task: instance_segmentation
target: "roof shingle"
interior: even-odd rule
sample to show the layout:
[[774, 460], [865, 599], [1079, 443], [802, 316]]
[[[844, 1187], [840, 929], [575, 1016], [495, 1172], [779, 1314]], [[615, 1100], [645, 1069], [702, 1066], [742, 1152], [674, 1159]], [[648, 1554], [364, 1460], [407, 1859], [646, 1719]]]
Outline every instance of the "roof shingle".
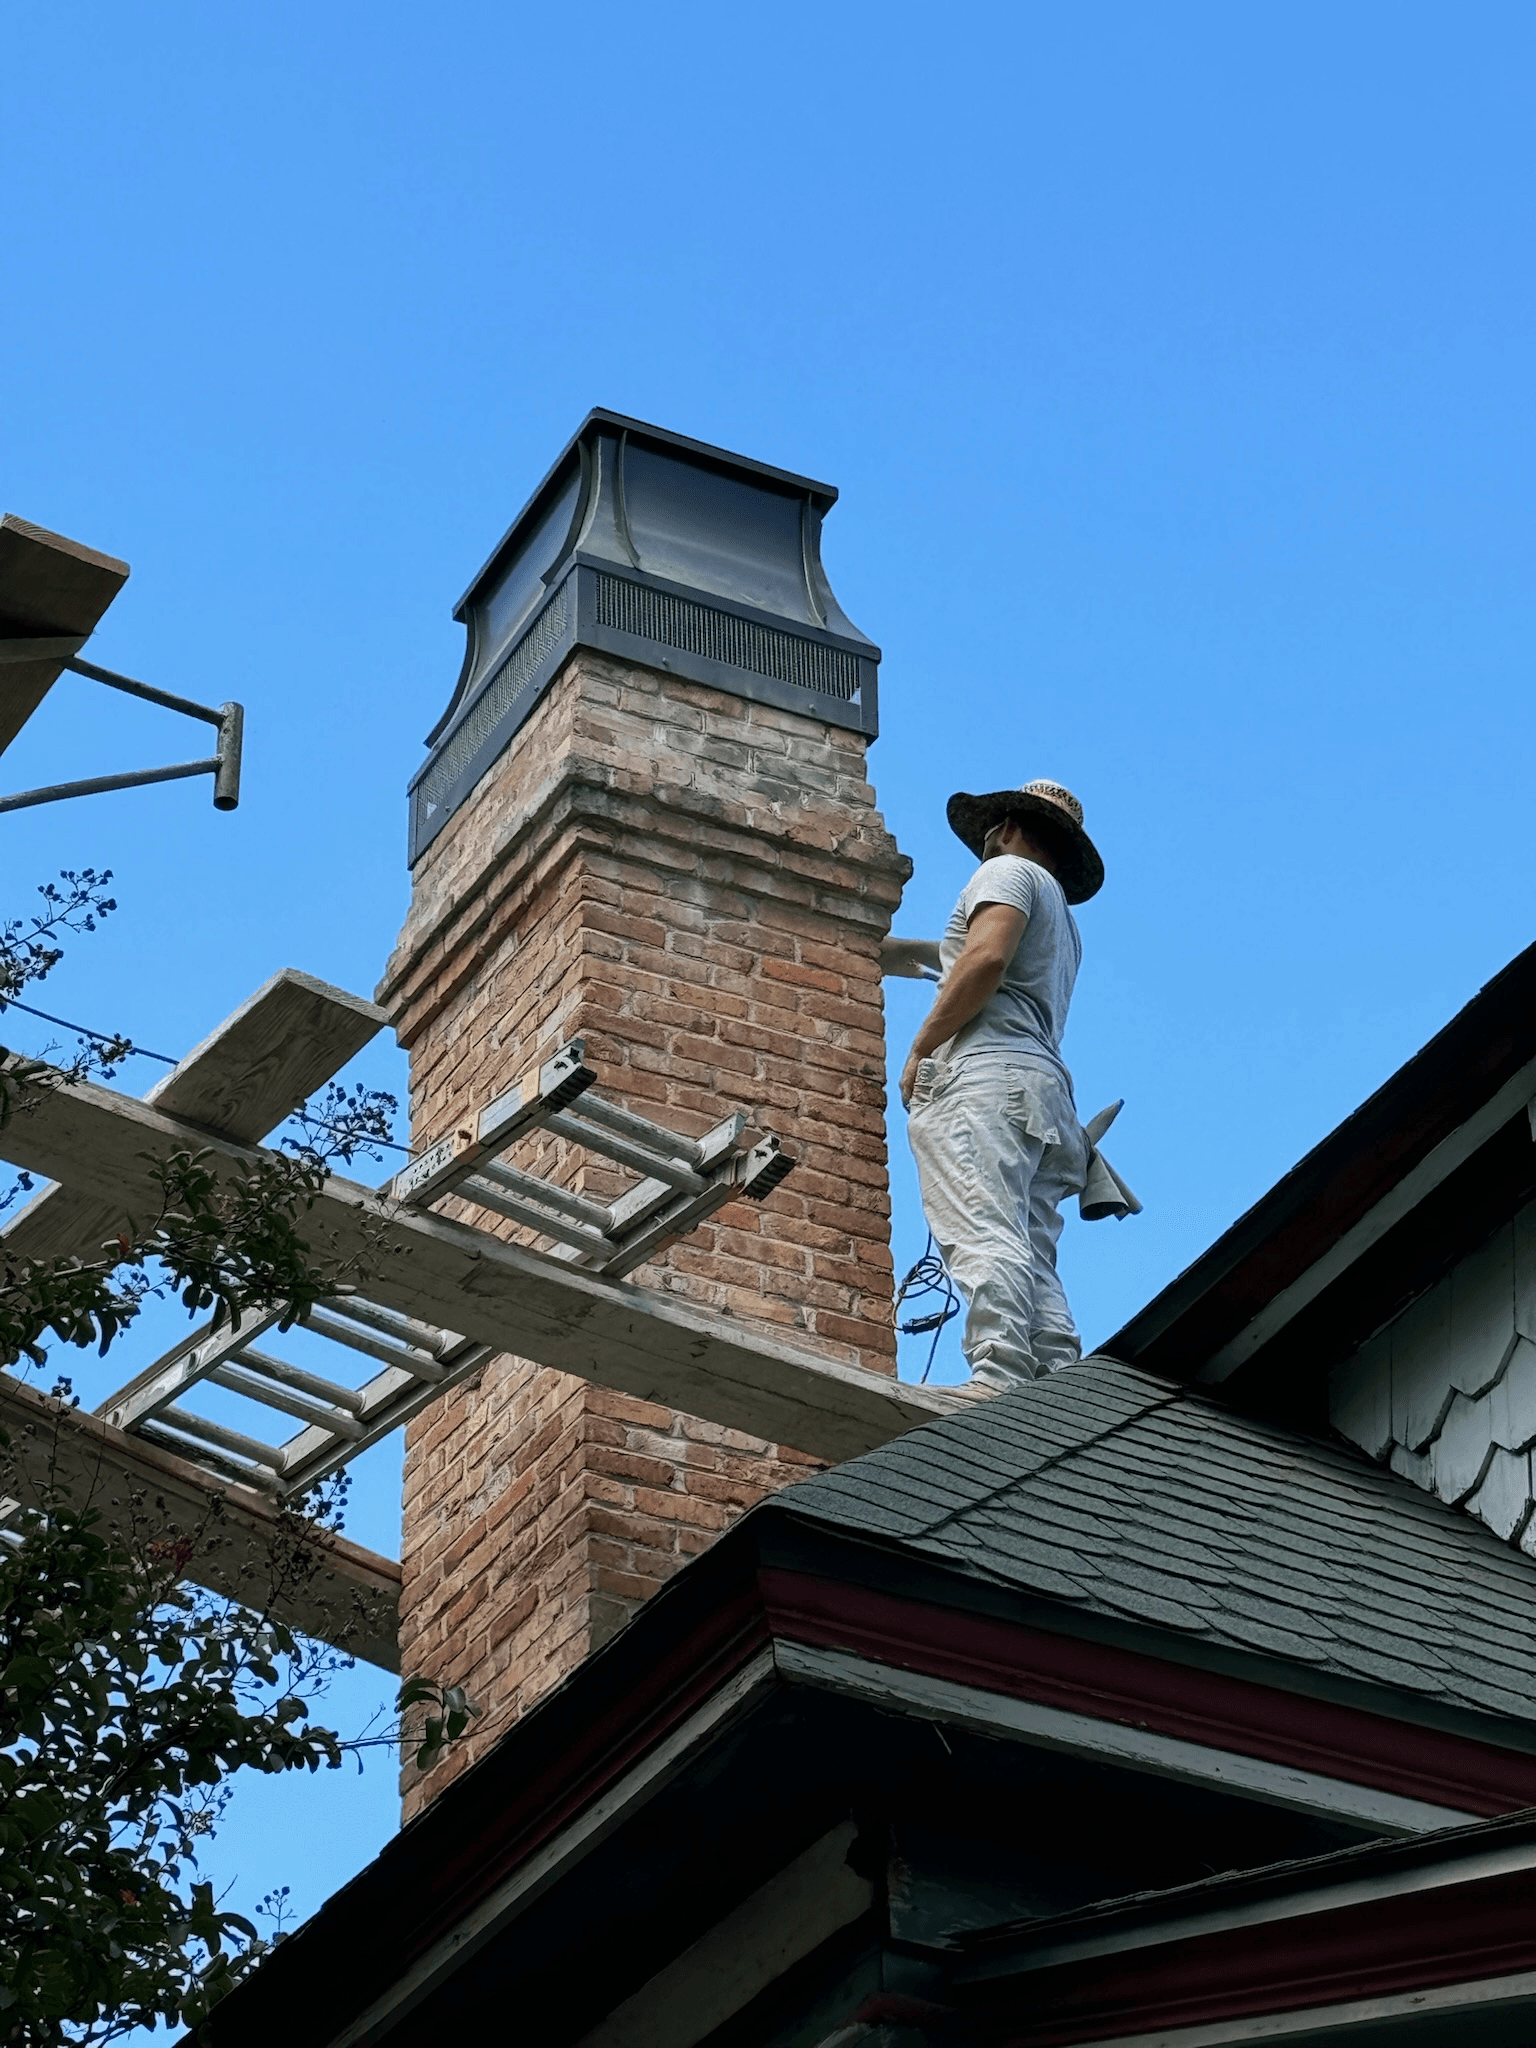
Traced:
[[1095, 1357], [1051, 1379], [926, 1425], [778, 1495], [776, 1509], [886, 1544], [990, 1582], [1108, 1616], [1130, 1616], [1207, 1642], [1413, 1691], [1458, 1707], [1536, 1722], [1536, 1565], [1475, 1522], [1352, 1451], [1263, 1421], [1109, 1358]]

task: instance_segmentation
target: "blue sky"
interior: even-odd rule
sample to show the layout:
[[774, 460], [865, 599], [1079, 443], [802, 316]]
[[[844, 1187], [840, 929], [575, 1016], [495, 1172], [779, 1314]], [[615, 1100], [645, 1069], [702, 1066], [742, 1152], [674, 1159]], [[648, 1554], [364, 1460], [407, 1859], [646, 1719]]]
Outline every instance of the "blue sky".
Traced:
[[[452, 602], [581, 415], [599, 403], [837, 483], [824, 554], [840, 602], [886, 652], [872, 779], [916, 872], [897, 929], [936, 933], [968, 866], [942, 822], [947, 793], [1052, 774], [1082, 795], [1110, 882], [1081, 916], [1087, 953], [1068, 1044], [1084, 1107], [1126, 1096], [1112, 1154], [1147, 1206], [1133, 1223], [1067, 1227], [1062, 1263], [1086, 1337], [1108, 1335], [1536, 935], [1532, 840], [1533, 14], [1512, 4], [1137, 4], [545, 8], [467, 4], [105, 8], [10, 9], [0, 90], [8, 194], [0, 228], [0, 506], [128, 558], [134, 575], [93, 645], [94, 658], [192, 696], [248, 706], [246, 800], [222, 817], [195, 783], [5, 817], [9, 913], [60, 866], [112, 866], [122, 911], [49, 982], [50, 1006], [178, 1054], [285, 963], [370, 993], [406, 906], [404, 785], [459, 670]], [[389, 1771], [243, 1792], [212, 1866], [245, 1905], [283, 1881], [306, 1912], [373, 1851], [394, 1823]], [[4, 762], [5, 789], [177, 758], [202, 746], [196, 728], [67, 679]], [[384, 1549], [398, 1542], [398, 1453], [379, 1451], [359, 1475], [351, 1533]], [[924, 1231], [897, 1133], [897, 1265], [921, 1251]], [[889, 1008], [897, 1063], [925, 997], [897, 984]], [[402, 1061], [381, 1047], [356, 1072], [403, 1093]], [[379, 1688], [359, 1673], [334, 1704], [356, 1720]], [[90, 1399], [136, 1359], [78, 1371]]]

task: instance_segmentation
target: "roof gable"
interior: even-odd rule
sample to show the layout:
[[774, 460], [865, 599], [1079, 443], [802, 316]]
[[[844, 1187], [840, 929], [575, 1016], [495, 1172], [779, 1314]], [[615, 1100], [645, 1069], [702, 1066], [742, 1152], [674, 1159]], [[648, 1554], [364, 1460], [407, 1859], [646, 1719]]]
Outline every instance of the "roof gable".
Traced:
[[1517, 956], [1463, 1010], [1109, 1341], [1105, 1351], [1175, 1379], [1227, 1384], [1238, 1399], [1321, 1429], [1327, 1422], [1327, 1370], [1437, 1281], [1449, 1267], [1536, 1196], [1536, 1152], [1526, 1108], [1536, 1096], [1536, 949], [1534, 945]]

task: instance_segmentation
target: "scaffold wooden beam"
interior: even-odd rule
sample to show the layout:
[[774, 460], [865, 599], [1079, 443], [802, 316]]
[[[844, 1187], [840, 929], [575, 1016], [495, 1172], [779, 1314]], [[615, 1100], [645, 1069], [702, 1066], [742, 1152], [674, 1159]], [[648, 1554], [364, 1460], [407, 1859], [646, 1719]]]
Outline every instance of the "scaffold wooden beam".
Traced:
[[[64, 1409], [10, 1372], [0, 1371], [0, 1426], [10, 1438], [24, 1479], [36, 1488], [53, 1476], [77, 1506], [97, 1505], [108, 1520], [124, 1510], [129, 1495], [142, 1494], [151, 1506], [163, 1500], [168, 1522], [184, 1532], [206, 1531], [187, 1563], [187, 1576], [205, 1587], [249, 1605], [259, 1603], [269, 1579], [279, 1514], [278, 1503], [252, 1488], [213, 1481], [192, 1463], [83, 1411]], [[338, 1535], [323, 1539], [319, 1563], [310, 1579], [274, 1608], [290, 1626], [390, 1671], [399, 1672], [398, 1625], [401, 1566]], [[211, 1520], [216, 1495], [222, 1510]]]
[[[508, 1353], [838, 1462], [953, 1408], [953, 1397], [733, 1330], [729, 1318], [513, 1245], [464, 1223], [401, 1204], [341, 1176], [331, 1177], [310, 1213], [328, 1256], [361, 1262], [368, 1299]], [[123, 1215], [147, 1212], [155, 1200], [152, 1161], [182, 1148], [200, 1149], [228, 1170], [257, 1160], [259, 1151], [96, 1083], [35, 1088], [0, 1132], [0, 1156]]]

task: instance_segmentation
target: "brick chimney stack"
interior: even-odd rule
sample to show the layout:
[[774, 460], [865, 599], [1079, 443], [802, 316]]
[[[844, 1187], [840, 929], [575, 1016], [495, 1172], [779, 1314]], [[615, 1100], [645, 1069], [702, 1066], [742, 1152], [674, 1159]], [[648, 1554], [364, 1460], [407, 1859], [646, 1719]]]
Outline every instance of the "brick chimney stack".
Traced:
[[[879, 949], [911, 867], [886, 831], [865, 774], [879, 655], [839, 609], [819, 564], [820, 523], [833, 489], [599, 410], [570, 443], [457, 608], [469, 641], [460, 681], [411, 788], [412, 907], [379, 993], [410, 1053], [413, 1134], [424, 1145], [465, 1119], [564, 1040], [581, 1036], [604, 1095], [695, 1137], [736, 1108], [758, 1109], [799, 1163], [762, 1206], [738, 1202], [631, 1278], [837, 1359], [895, 1372]], [[413, 1811], [747, 1507], [814, 1464], [802, 1454], [506, 1356], [419, 1416], [408, 1428], [404, 1500], [403, 1669], [464, 1685], [485, 1711], [476, 1735], [423, 1780], [407, 1770], [407, 1808]], [[525, 1164], [606, 1201], [624, 1179], [551, 1141]], [[513, 1236], [515, 1227], [465, 1204], [455, 1212]]]

